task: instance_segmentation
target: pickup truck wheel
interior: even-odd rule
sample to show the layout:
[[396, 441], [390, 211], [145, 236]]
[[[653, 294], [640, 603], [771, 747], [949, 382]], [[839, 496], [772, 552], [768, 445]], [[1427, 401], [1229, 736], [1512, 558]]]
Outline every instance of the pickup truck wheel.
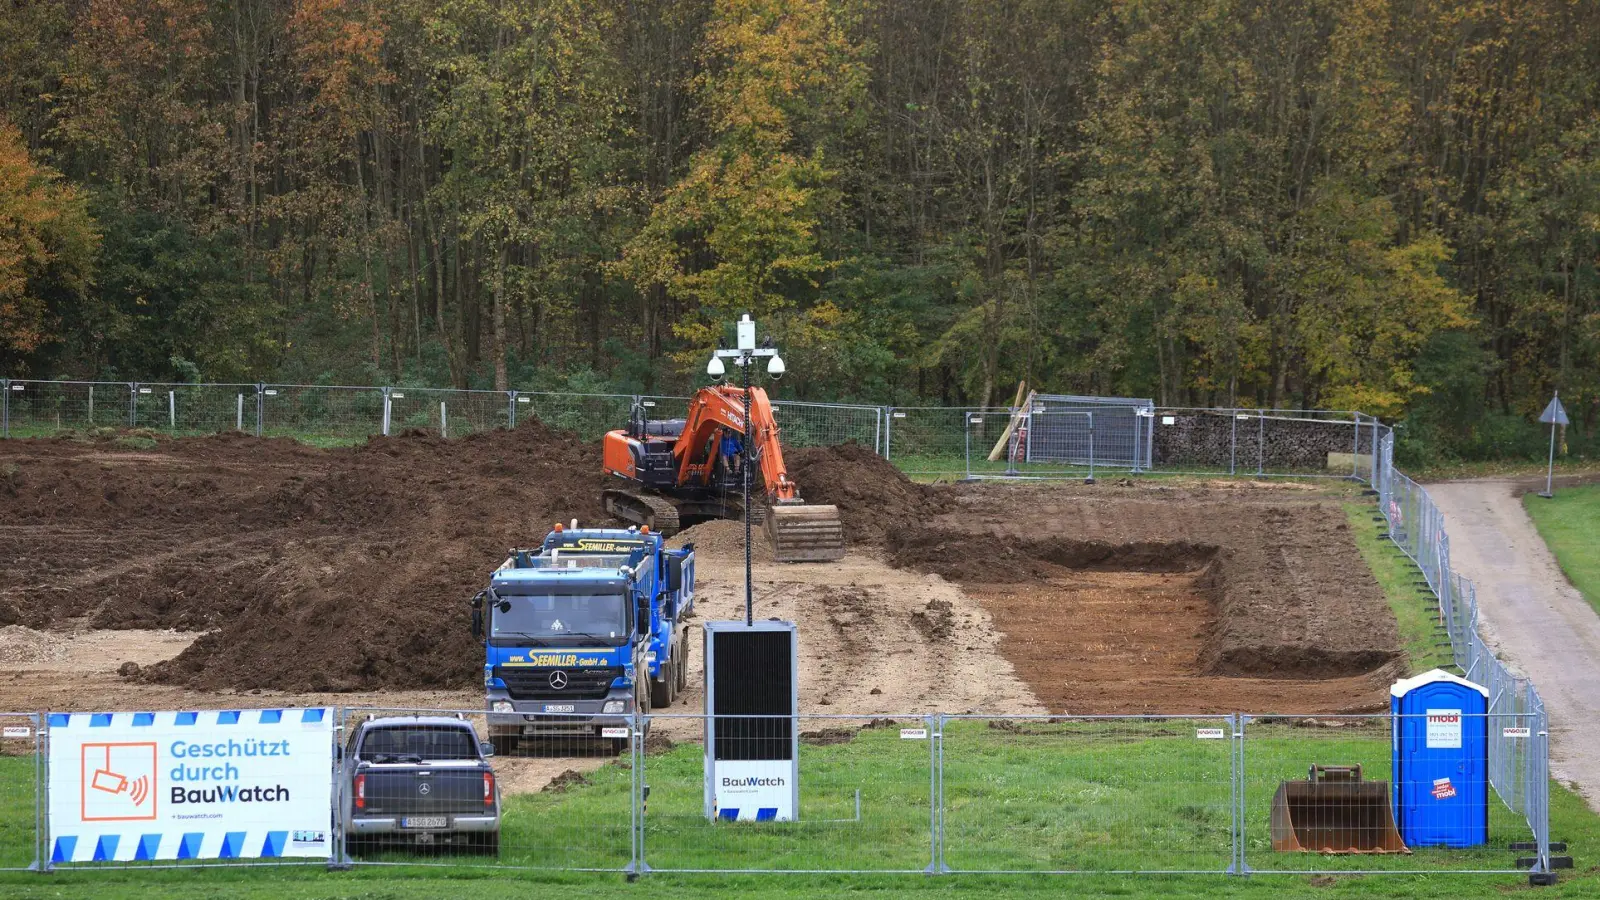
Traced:
[[518, 748], [519, 739], [516, 735], [493, 735], [489, 738], [494, 751], [497, 756], [514, 756]]

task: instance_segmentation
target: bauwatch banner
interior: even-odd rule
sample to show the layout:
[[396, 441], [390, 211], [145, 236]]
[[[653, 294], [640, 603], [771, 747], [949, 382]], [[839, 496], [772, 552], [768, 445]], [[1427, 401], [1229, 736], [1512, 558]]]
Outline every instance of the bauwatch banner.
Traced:
[[59, 713], [48, 716], [50, 858], [55, 863], [297, 857], [326, 859], [331, 853], [332, 714], [326, 708], [188, 712]]
[[757, 760], [743, 761], [719, 760], [714, 763], [712, 817], [725, 820], [748, 821], [791, 821], [796, 818], [797, 780], [798, 768], [794, 760]]

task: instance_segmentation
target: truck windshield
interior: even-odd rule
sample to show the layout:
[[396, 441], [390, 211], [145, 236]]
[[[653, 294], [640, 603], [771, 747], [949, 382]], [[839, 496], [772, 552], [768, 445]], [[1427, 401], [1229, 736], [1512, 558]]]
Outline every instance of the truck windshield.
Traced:
[[627, 618], [624, 597], [619, 594], [589, 595], [558, 594], [510, 595], [502, 594], [498, 596], [502, 602], [493, 608], [490, 637], [548, 639], [568, 637], [617, 644], [627, 635]]
[[475, 760], [478, 755], [475, 736], [464, 728], [423, 725], [372, 729], [366, 733], [359, 751], [359, 758], [374, 762], [432, 761], [439, 760]]

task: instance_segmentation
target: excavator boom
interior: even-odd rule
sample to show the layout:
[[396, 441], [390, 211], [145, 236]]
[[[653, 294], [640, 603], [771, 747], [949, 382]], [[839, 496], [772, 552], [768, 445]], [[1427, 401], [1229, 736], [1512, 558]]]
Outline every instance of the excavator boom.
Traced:
[[605, 470], [651, 491], [612, 489], [605, 493], [606, 508], [625, 519], [661, 530], [716, 516], [735, 518], [742, 512], [739, 484], [731, 475], [742, 462], [722, 455], [719, 437], [732, 432], [747, 441], [751, 465], [759, 470], [761, 506], [750, 513], [761, 521], [778, 561], [824, 561], [842, 558], [845, 548], [843, 529], [836, 506], [805, 504], [788, 474], [771, 402], [762, 388], [750, 388], [750, 409], [747, 422], [744, 391], [731, 385], [702, 388], [691, 400], [687, 417], [680, 421], [649, 423], [638, 410], [628, 429], [609, 432], [605, 439]]

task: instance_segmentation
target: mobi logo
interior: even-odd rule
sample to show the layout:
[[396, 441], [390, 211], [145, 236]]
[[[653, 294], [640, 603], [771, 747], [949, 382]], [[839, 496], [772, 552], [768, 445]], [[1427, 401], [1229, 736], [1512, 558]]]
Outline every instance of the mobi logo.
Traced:
[[1427, 717], [1429, 723], [1440, 724], [1455, 724], [1461, 722], [1461, 716], [1458, 712], [1454, 714], [1429, 714]]
[[131, 743], [83, 743], [80, 750], [81, 781], [80, 786], [80, 816], [83, 821], [143, 821], [156, 819], [157, 745], [153, 742]]
[[722, 787], [782, 787], [786, 785], [785, 779], [778, 777], [757, 777], [751, 776], [739, 778], [722, 777], [721, 781]]

